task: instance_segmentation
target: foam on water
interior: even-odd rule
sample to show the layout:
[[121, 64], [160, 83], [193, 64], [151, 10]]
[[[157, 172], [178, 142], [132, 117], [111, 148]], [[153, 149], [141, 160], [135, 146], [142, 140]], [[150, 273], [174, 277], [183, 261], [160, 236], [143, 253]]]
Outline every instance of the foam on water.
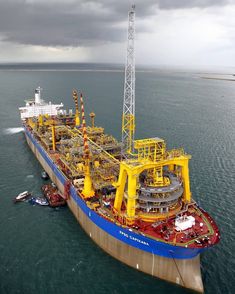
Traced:
[[16, 134], [22, 132], [23, 132], [23, 128], [21, 127], [16, 127], [14, 128], [7, 128], [3, 130], [3, 133], [7, 135], [12, 134]]

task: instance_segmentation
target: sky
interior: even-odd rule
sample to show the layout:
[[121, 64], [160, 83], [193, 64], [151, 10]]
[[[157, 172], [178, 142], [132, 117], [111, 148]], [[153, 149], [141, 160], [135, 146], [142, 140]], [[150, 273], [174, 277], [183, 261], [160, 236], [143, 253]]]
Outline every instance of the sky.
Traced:
[[[0, 63], [9, 62], [86, 62], [109, 63], [124, 63], [126, 54], [127, 16], [133, 2], [128, 0], [99, 0], [95, 1], [83, 0], [0, 0]], [[198, 66], [208, 66], [235, 67], [235, 0], [135, 0], [136, 22], [136, 64], [191, 67]]]

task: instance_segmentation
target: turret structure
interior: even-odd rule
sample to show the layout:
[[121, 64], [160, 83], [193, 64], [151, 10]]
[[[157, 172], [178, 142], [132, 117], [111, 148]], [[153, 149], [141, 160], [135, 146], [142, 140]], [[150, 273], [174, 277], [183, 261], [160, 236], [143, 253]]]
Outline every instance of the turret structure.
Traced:
[[125, 78], [122, 125], [122, 159], [120, 163], [120, 171], [118, 181], [114, 184], [117, 188], [114, 204], [114, 213], [126, 220], [127, 224], [132, 224], [137, 220], [143, 220], [152, 222], [158, 219], [165, 219], [178, 213], [183, 209], [185, 204], [191, 203], [191, 195], [189, 181], [188, 163], [190, 156], [185, 154], [183, 149], [167, 151], [165, 141], [159, 138], [154, 138], [138, 140], [134, 141], [135, 123], [135, 65], [134, 50], [135, 28], [135, 16], [134, 5], [128, 15], [128, 30], [127, 57], [125, 71]]

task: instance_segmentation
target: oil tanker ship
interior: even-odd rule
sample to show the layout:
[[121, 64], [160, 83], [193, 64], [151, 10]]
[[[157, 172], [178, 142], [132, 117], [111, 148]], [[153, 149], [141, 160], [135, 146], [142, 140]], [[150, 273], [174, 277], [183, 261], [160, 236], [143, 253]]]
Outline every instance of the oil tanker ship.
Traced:
[[218, 228], [210, 215], [197, 205], [191, 196], [188, 164], [191, 157], [181, 149], [167, 150], [165, 141], [158, 137], [134, 140], [135, 126], [135, 76], [134, 53], [134, 26], [135, 12], [133, 7], [128, 15], [128, 35], [127, 58], [125, 70], [125, 79], [122, 124], [122, 142], [118, 142], [114, 137], [105, 133], [104, 128], [95, 125], [95, 113], [90, 113], [91, 125], [86, 125], [83, 96], [74, 89], [72, 93], [75, 104], [75, 112], [71, 109], [67, 111], [63, 109], [63, 104], [56, 104], [44, 102], [41, 98], [41, 87], [36, 89], [34, 98], [26, 101], [26, 105], [19, 109], [27, 143], [43, 167], [62, 194], [72, 212], [82, 227], [94, 242], [115, 258], [136, 269], [157, 277], [203, 293], [203, 286], [200, 268], [200, 253], [210, 248], [219, 241], [220, 236]]

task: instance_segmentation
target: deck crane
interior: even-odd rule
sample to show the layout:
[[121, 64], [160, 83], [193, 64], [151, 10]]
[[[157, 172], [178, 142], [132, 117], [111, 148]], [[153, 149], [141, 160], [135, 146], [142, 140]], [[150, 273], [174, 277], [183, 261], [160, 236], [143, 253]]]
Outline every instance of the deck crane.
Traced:
[[125, 158], [133, 152], [134, 146], [135, 118], [135, 65], [134, 50], [135, 28], [135, 7], [134, 4], [128, 14], [128, 25], [127, 48], [127, 52], [125, 70], [124, 95], [123, 105], [122, 124], [122, 157]]

